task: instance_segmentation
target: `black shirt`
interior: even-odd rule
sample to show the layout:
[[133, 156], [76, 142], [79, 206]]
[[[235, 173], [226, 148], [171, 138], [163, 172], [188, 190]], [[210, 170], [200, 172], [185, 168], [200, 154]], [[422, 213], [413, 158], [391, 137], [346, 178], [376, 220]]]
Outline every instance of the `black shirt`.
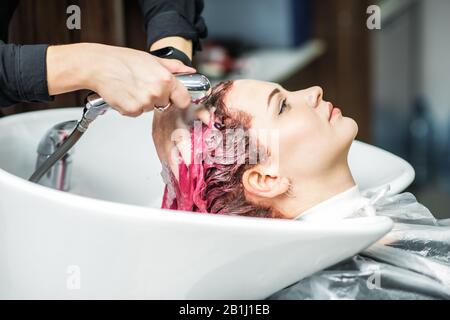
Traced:
[[[7, 44], [8, 26], [11, 18], [20, 0], [0, 0], [0, 107], [8, 106], [20, 102], [43, 102], [52, 100], [48, 92], [46, 73], [46, 58], [47, 44], [27, 45]], [[160, 39], [170, 36], [179, 36], [193, 41], [194, 50], [200, 49], [200, 39], [206, 37], [207, 31], [204, 21], [201, 16], [203, 9], [203, 0], [138, 0], [144, 17], [148, 46]]]

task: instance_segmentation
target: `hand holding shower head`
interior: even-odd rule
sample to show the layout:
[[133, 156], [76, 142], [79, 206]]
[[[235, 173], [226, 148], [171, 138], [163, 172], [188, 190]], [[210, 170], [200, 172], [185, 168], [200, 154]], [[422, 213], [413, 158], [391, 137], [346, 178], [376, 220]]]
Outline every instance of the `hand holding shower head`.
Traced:
[[[191, 101], [194, 105], [198, 105], [204, 102], [210, 95], [212, 91], [212, 87], [208, 78], [201, 74], [197, 73], [195, 74], [177, 74], [175, 76], [183, 85], [188, 91], [191, 97]], [[86, 99], [86, 105], [83, 117], [88, 125], [97, 118], [97, 116], [105, 113], [110, 107], [97, 93], [91, 93]], [[160, 111], [164, 111], [171, 106], [170, 102], [169, 105], [161, 108], [155, 106], [155, 110]]]

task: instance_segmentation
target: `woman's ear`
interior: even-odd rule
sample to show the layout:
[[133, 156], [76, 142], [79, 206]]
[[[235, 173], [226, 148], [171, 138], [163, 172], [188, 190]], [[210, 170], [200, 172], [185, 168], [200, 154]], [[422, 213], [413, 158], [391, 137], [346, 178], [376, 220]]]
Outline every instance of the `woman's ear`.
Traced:
[[248, 194], [261, 198], [272, 199], [282, 195], [288, 191], [290, 183], [288, 179], [272, 173], [267, 173], [263, 166], [256, 166], [252, 168], [245, 171], [242, 178], [242, 181], [244, 188]]

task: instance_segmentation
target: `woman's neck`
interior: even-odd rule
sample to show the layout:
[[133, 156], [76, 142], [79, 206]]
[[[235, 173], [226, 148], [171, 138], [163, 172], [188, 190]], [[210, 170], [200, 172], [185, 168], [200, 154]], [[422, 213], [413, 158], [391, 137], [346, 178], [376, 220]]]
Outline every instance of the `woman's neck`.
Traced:
[[276, 206], [283, 214], [288, 219], [294, 219], [300, 214], [322, 202], [355, 186], [356, 184], [354, 180], [349, 167], [347, 161], [344, 161], [327, 171], [323, 171], [320, 176], [310, 177], [306, 177], [302, 179], [293, 186], [289, 195], [282, 198]]

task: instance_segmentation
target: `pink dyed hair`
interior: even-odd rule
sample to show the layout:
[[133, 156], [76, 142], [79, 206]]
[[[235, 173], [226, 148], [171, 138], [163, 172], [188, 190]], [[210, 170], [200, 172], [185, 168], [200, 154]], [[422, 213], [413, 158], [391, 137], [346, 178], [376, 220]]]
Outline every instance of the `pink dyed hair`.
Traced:
[[[242, 177], [245, 171], [251, 168], [256, 164], [250, 164], [250, 143], [249, 135], [245, 134], [245, 155], [240, 155], [245, 161], [232, 161], [232, 163], [209, 163], [203, 158], [188, 165], [181, 161], [179, 163], [179, 178], [177, 182], [171, 170], [166, 168], [166, 186], [163, 199], [162, 208], [215, 214], [247, 216], [253, 217], [276, 218], [281, 216], [269, 207], [259, 205], [247, 200], [242, 182]], [[204, 105], [209, 109], [215, 108], [214, 114], [209, 125], [203, 125], [201, 137], [195, 135], [191, 127], [191, 160], [199, 154], [205, 154], [205, 142], [197, 140], [203, 138], [208, 130], [213, 130], [213, 127], [221, 132], [223, 137], [227, 138], [226, 131], [230, 129], [248, 131], [251, 126], [251, 116], [247, 113], [235, 110], [229, 110], [224, 101], [226, 96], [233, 84], [232, 80], [221, 83], [214, 88], [211, 96]], [[243, 143], [233, 140], [232, 149], [237, 150], [237, 143]], [[217, 127], [217, 123], [222, 124]]]

